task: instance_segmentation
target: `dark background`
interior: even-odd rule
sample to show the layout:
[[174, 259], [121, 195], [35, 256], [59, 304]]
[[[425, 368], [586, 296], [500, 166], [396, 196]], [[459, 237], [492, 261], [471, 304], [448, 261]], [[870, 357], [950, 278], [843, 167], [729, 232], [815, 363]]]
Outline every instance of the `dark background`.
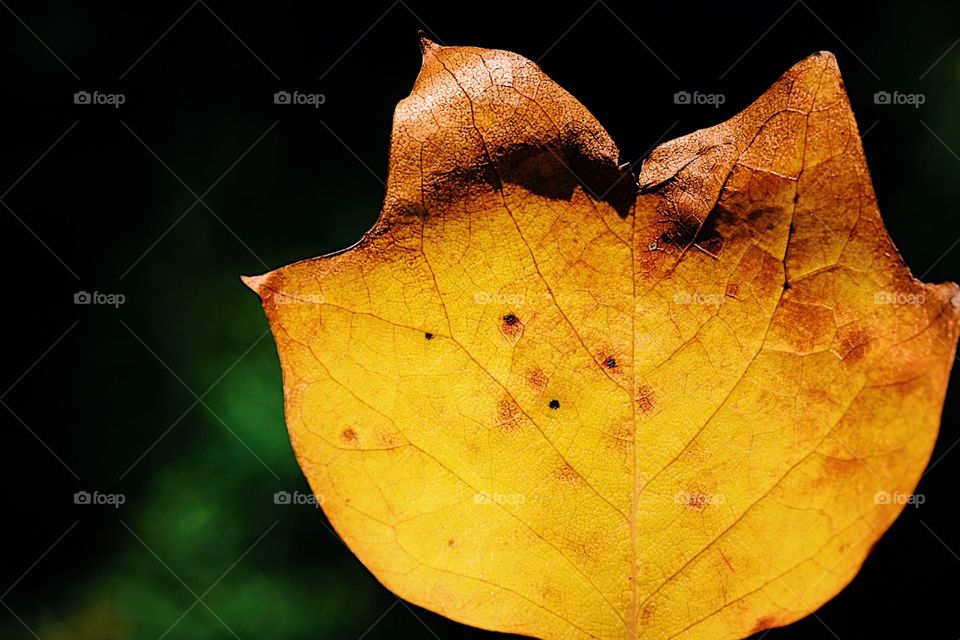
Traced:
[[[409, 91], [420, 64], [416, 33], [422, 27], [439, 42], [509, 49], [533, 59], [597, 115], [630, 161], [641, 158], [653, 144], [720, 121], [738, 112], [795, 62], [822, 48], [837, 54], [861, 131], [884, 218], [908, 264], [927, 281], [960, 280], [957, 207], [960, 137], [960, 4], [949, 2], [839, 3], [561, 3], [316, 3], [53, 3], [4, 0], [0, 15], [4, 99], [0, 224], [4, 291], [3, 420], [4, 553], [0, 583], [0, 637], [44, 640], [156, 638], [494, 638], [401, 603], [385, 591], [333, 535], [321, 513], [307, 506], [274, 504], [275, 491], [307, 491], [282, 424], [280, 366], [258, 302], [237, 278], [353, 244], [379, 215], [393, 107]], [[960, 637], [955, 601], [960, 531], [954, 517], [960, 453], [949, 451], [960, 436], [960, 390], [955, 379], [946, 403], [936, 465], [918, 487], [926, 503], [905, 513], [878, 545], [854, 583], [812, 618], [768, 634], [769, 638]], [[275, 90], [324, 93], [322, 108], [272, 104]], [[674, 105], [677, 90], [724, 93], [722, 107]], [[73, 104], [80, 90], [125, 94], [122, 107]], [[121, 307], [73, 304], [80, 290], [124, 294]], [[875, 91], [924, 94], [922, 107], [874, 104]], [[124, 494], [124, 505], [75, 505], [76, 491]]]

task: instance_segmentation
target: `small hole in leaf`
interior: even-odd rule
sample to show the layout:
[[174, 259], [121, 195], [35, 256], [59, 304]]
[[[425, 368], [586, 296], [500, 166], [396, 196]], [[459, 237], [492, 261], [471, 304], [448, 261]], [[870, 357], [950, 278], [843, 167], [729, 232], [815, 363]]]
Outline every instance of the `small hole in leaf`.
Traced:
[[550, 401], [549, 406], [551, 409], [555, 410], [559, 409], [560, 405], [559, 401], [555, 399], [554, 399]]
[[612, 369], [616, 367], [617, 365], [616, 359], [612, 356], [610, 356], [605, 360], [604, 364], [606, 367]]

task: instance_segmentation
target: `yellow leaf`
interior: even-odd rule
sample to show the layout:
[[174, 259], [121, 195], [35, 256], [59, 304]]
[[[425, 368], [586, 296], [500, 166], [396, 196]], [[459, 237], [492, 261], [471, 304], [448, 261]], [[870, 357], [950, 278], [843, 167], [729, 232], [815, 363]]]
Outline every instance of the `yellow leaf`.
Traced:
[[957, 338], [958, 286], [923, 284], [911, 276], [882, 225], [855, 123], [833, 55], [821, 52], [797, 64], [738, 117], [657, 147], [644, 162], [637, 182], [609, 136], [584, 107], [527, 60], [509, 52], [442, 46], [424, 40], [424, 63], [412, 93], [396, 108], [386, 201], [379, 222], [354, 248], [244, 279], [262, 298], [282, 361], [287, 425], [299, 462], [339, 534], [379, 581], [405, 599], [469, 625], [544, 638], [738, 638], [809, 615], [846, 585], [903, 507], [931, 454]]

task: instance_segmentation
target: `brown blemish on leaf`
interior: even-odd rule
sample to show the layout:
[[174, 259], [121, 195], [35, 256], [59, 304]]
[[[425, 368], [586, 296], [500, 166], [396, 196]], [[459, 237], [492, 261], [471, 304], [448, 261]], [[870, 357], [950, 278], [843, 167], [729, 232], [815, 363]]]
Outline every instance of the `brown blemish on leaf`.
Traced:
[[559, 607], [563, 605], [564, 601], [564, 592], [549, 584], [543, 584], [540, 589], [540, 592], [544, 605], [554, 607]]
[[640, 619], [644, 627], [652, 625], [656, 610], [656, 602], [651, 602], [644, 606], [642, 611], [640, 615]]
[[640, 385], [637, 390], [635, 401], [643, 413], [647, 414], [652, 411], [656, 404], [656, 400], [652, 388], [646, 385]]
[[358, 437], [354, 430], [350, 428], [342, 430], [341, 436], [343, 440], [349, 443], [357, 443]]
[[736, 573], [733, 565], [722, 549], [718, 549], [718, 553], [721, 559], [727, 568], [731, 573]]
[[739, 285], [735, 283], [731, 283], [727, 285], [725, 295], [730, 298], [737, 299], [739, 295]]
[[769, 616], [758, 620], [751, 632], [751, 635], [761, 633], [777, 626], [778, 626], [778, 622], [776, 618]]
[[572, 550], [578, 564], [583, 563], [592, 563], [597, 561], [602, 555], [604, 551], [604, 541], [595, 536], [590, 535], [588, 532], [581, 529], [571, 529], [567, 537], [569, 546]]
[[538, 393], [542, 392], [546, 385], [548, 380], [548, 378], [540, 367], [534, 367], [527, 370], [526, 375], [526, 380], [530, 387]]
[[393, 433], [381, 433], [377, 438], [379, 445], [382, 449], [393, 449], [402, 446], [403, 440], [401, 436]]
[[512, 432], [519, 428], [521, 422], [522, 414], [516, 404], [508, 397], [503, 397], [498, 402], [496, 426], [501, 432]]
[[832, 310], [821, 305], [800, 303], [785, 297], [780, 302], [772, 321], [768, 337], [771, 347], [783, 351], [799, 354], [807, 354], [828, 349], [832, 335], [836, 332], [835, 315]]
[[610, 431], [605, 431], [603, 435], [605, 442], [609, 448], [617, 453], [626, 467], [631, 464], [629, 459], [633, 452], [633, 444], [634, 440], [633, 435], [632, 425], [628, 423], [618, 425]]
[[846, 365], [854, 365], [863, 359], [867, 354], [871, 337], [869, 332], [862, 328], [857, 328], [841, 335], [840, 340], [839, 353]]
[[523, 333], [524, 326], [520, 319], [513, 313], [507, 313], [501, 318], [500, 329], [503, 334], [515, 342]]
[[706, 494], [698, 490], [697, 489], [684, 495], [686, 507], [692, 511], [699, 512], [705, 511], [710, 502], [710, 497]]
[[573, 468], [568, 465], [564, 465], [555, 471], [554, 476], [556, 480], [563, 484], [567, 484], [569, 485], [576, 484], [581, 480], [581, 476]]

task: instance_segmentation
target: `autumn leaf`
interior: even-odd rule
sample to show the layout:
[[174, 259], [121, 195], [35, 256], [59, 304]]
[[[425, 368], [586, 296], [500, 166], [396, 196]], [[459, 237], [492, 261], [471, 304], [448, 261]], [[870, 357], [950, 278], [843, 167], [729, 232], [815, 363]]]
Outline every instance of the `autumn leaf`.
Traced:
[[425, 41], [422, 71], [395, 114], [387, 194], [380, 219], [354, 248], [244, 279], [261, 297], [281, 356], [289, 434], [300, 464], [336, 531], [382, 584], [407, 600], [469, 625], [544, 638], [739, 638], [807, 616], [847, 585], [913, 490], [931, 454], [958, 333], [958, 286], [923, 284], [911, 276], [882, 225], [855, 121], [833, 55], [820, 52], [797, 64], [736, 118], [656, 147], [635, 179], [610, 137], [584, 107], [527, 60], [510, 52], [441, 46]]

